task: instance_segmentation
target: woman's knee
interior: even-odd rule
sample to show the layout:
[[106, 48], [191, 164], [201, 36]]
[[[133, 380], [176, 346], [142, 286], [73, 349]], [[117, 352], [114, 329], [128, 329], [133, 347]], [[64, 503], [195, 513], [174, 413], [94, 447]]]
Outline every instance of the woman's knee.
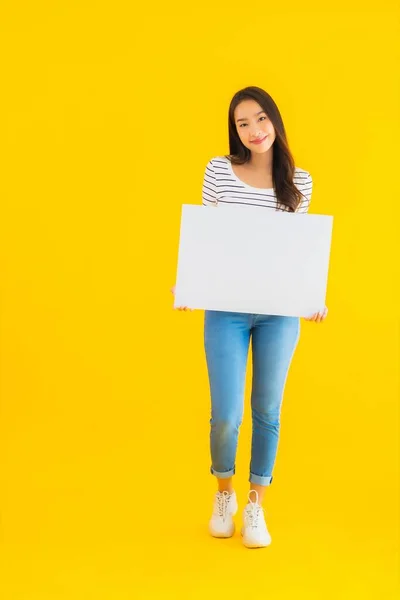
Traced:
[[252, 416], [253, 422], [257, 425], [261, 426], [266, 425], [280, 425], [281, 406], [268, 407], [262, 410], [253, 406], [252, 411]]
[[238, 433], [242, 422], [242, 418], [231, 419], [223, 419], [215, 417], [210, 420], [212, 430], [215, 435], [222, 441], [226, 440], [230, 438]]

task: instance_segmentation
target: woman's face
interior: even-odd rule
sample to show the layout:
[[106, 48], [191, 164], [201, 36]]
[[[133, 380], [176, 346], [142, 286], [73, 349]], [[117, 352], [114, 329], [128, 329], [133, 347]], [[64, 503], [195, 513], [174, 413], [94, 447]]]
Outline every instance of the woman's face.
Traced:
[[[235, 109], [234, 114], [234, 120], [239, 137], [243, 144], [252, 152], [261, 154], [270, 149], [276, 137], [274, 128], [269, 118], [260, 105], [255, 100], [250, 99], [242, 101]], [[261, 141], [260, 143], [255, 143]]]

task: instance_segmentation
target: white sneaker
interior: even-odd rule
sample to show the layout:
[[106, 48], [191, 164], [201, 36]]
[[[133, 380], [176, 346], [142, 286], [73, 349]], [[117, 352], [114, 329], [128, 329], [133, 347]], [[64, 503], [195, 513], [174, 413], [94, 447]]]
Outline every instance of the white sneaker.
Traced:
[[232, 517], [236, 514], [238, 507], [235, 490], [231, 494], [227, 491], [220, 492], [218, 491], [215, 495], [214, 500], [213, 513], [209, 523], [209, 531], [213, 537], [226, 538], [233, 536], [235, 529], [235, 524]]
[[[249, 548], [256, 548], [268, 546], [271, 542], [271, 537], [266, 526], [263, 507], [258, 502], [258, 494], [256, 490], [251, 490], [248, 495], [249, 502], [245, 507], [243, 513], [243, 526], [241, 531], [244, 545]], [[256, 501], [252, 502], [250, 498], [251, 491], [256, 494]]]

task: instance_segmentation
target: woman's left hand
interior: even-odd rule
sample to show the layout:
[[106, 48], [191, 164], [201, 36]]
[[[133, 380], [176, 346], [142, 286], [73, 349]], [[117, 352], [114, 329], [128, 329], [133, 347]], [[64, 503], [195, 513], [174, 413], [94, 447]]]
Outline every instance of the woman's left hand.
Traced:
[[328, 312], [328, 308], [325, 306], [324, 310], [316, 313], [314, 314], [310, 317], [304, 317], [305, 320], [309, 321], [313, 321], [317, 323], [323, 322], [326, 317]]

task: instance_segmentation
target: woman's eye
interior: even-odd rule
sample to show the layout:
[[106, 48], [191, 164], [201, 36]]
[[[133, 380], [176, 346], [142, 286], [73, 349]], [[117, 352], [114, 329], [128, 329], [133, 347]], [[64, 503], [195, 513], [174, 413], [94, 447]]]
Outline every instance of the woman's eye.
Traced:
[[[248, 124], [245, 123], [242, 123], [239, 127], [242, 127]], [[265, 118], [267, 117], [263, 116], [259, 118], [259, 120], [262, 119], [267, 119]]]

